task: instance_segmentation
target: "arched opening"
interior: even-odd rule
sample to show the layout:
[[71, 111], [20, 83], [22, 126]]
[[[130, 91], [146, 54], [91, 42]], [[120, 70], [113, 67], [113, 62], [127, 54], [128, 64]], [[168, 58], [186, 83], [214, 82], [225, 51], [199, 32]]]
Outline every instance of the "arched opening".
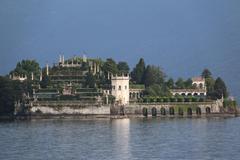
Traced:
[[136, 97], [134, 91], [132, 94], [132, 98], [135, 99]]
[[202, 98], [205, 94], [204, 93], [200, 93], [200, 95]]
[[192, 110], [193, 109], [189, 108], [187, 110], [187, 115], [192, 115]]
[[196, 108], [196, 113], [197, 115], [201, 115], [201, 108], [199, 107]]
[[203, 89], [203, 84], [201, 82], [199, 85], [199, 88]]
[[166, 115], [166, 111], [165, 108], [162, 108], [160, 109], [161, 115]]
[[184, 93], [180, 94], [183, 96], [186, 96], [186, 94]]
[[169, 108], [169, 113], [170, 115], [174, 115], [174, 108], [172, 107]]
[[194, 93], [194, 96], [198, 96], [198, 93]]
[[148, 112], [147, 108], [143, 108], [142, 113], [143, 111], [143, 116], [147, 117], [148, 116]]
[[208, 106], [206, 109], [206, 114], [210, 114], [211, 112], [210, 108]]
[[182, 108], [180, 106], [178, 109], [178, 113], [179, 115], [183, 115], [184, 113]]
[[190, 96], [193, 94], [189, 93], [186, 95]]
[[157, 115], [157, 110], [154, 106], [152, 109], [152, 116], [156, 117]]
[[130, 92], [129, 97], [130, 95], [130, 99], [132, 99], [132, 92]]

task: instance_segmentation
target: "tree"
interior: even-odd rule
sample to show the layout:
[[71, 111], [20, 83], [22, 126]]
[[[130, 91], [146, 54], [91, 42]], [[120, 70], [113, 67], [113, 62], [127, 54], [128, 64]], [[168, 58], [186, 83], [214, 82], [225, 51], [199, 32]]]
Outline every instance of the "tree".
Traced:
[[44, 77], [43, 75], [42, 81], [40, 83], [41, 88], [48, 88], [46, 87], [50, 84], [50, 80], [48, 76], [46, 74]]
[[207, 78], [205, 78], [205, 80], [207, 91], [207, 95], [208, 95], [213, 92], [214, 92], [214, 90], [215, 80], [211, 77]]
[[161, 68], [153, 65], [148, 65], [144, 73], [143, 77], [143, 81], [146, 87], [150, 86], [151, 85], [156, 84], [163, 85], [164, 81], [165, 75], [161, 69], [159, 69]]
[[168, 87], [165, 85], [160, 86], [159, 84], [154, 84], [146, 88], [145, 93], [143, 94], [150, 96], [159, 96], [161, 97], [166, 96], [170, 96], [171, 94]]
[[180, 89], [184, 89], [185, 88], [185, 84], [183, 79], [181, 78], [180, 78], [176, 81], [175, 86], [176, 84], [176, 88]]
[[143, 84], [143, 77], [145, 70], [145, 63], [143, 58], [140, 58], [139, 62], [137, 63], [135, 67], [131, 73], [131, 77], [134, 82], [138, 84]]
[[174, 81], [171, 77], [166, 83], [167, 87], [171, 89], [175, 88], [174, 87]]
[[228, 97], [227, 87], [226, 86], [224, 81], [219, 77], [218, 77], [215, 82], [214, 89], [216, 96], [218, 99], [222, 98], [222, 95], [224, 98]]
[[91, 88], [95, 88], [96, 86], [96, 77], [91, 73], [87, 73], [85, 79], [85, 87]]
[[112, 59], [110, 58], [108, 58], [104, 64], [103, 66], [103, 70], [105, 74], [105, 75], [109, 73], [116, 74], [118, 73], [118, 70], [116, 62]]
[[120, 62], [117, 64], [118, 72], [121, 73], [129, 73], [129, 67], [127, 63], [128, 62]]
[[208, 70], [210, 69], [204, 69], [202, 73], [202, 77], [205, 78], [211, 78], [212, 77], [212, 73]]
[[188, 89], [192, 88], [193, 87], [192, 84], [192, 79], [191, 78], [187, 79], [184, 83], [184, 87]]
[[14, 70], [10, 72], [10, 74], [25, 75], [27, 75], [27, 78], [30, 79], [31, 79], [31, 74], [33, 73], [35, 77], [39, 77], [40, 73], [40, 68], [39, 63], [34, 60], [23, 60], [20, 62], [18, 62]]

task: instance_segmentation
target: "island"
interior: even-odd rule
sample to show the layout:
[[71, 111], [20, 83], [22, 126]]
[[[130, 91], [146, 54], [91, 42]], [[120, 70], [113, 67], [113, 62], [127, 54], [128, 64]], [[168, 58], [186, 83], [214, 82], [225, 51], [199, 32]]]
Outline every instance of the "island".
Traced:
[[70, 116], [81, 117], [89, 116], [117, 118], [134, 116], [135, 117], [202, 117], [216, 115], [232, 115], [236, 116], [238, 113], [237, 101], [232, 97], [230, 97], [225, 83], [220, 77], [214, 78], [209, 69], [204, 69], [202, 73], [198, 76], [186, 79], [180, 78], [176, 80], [167, 76], [159, 66], [151, 65], [146, 65], [142, 57], [131, 71], [128, 63], [123, 61], [117, 62], [111, 58], [104, 60], [97, 58], [89, 58], [85, 55], [81, 56], [76, 56], [65, 59], [64, 55], [60, 55], [58, 61], [51, 65], [47, 64], [42, 69], [36, 60], [23, 60], [17, 63], [16, 67], [5, 76], [0, 76], [0, 117], [7, 118], [28, 118], [66, 117]]

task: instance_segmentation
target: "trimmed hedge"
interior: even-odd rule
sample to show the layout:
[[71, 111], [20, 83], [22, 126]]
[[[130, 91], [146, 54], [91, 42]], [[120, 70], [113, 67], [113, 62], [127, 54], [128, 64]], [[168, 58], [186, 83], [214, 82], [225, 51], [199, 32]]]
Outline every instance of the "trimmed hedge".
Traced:
[[142, 98], [142, 102], [147, 103], [153, 103], [155, 102], [160, 103], [165, 102], [163, 103], [173, 102], [171, 103], [178, 102], [204, 102], [206, 101], [205, 98], [191, 97], [193, 96], [185, 97], [179, 96], [177, 97], [144, 97]]

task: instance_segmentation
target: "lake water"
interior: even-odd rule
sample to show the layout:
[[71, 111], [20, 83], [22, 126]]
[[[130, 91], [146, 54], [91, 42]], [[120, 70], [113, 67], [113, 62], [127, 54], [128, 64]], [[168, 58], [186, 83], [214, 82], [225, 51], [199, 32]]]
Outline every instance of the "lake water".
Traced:
[[150, 118], [140, 118], [136, 119], [119, 119], [111, 120], [107, 119], [95, 120], [38, 120], [15, 122], [0, 122], [0, 159], [20, 160], [45, 159], [105, 159], [109, 160], [116, 159], [196, 159], [210, 160], [214, 159], [221, 160], [239, 159], [240, 153], [240, 141], [239, 137], [240, 129], [240, 118], [168, 118], [164, 119], [158, 118], [154, 119]]

